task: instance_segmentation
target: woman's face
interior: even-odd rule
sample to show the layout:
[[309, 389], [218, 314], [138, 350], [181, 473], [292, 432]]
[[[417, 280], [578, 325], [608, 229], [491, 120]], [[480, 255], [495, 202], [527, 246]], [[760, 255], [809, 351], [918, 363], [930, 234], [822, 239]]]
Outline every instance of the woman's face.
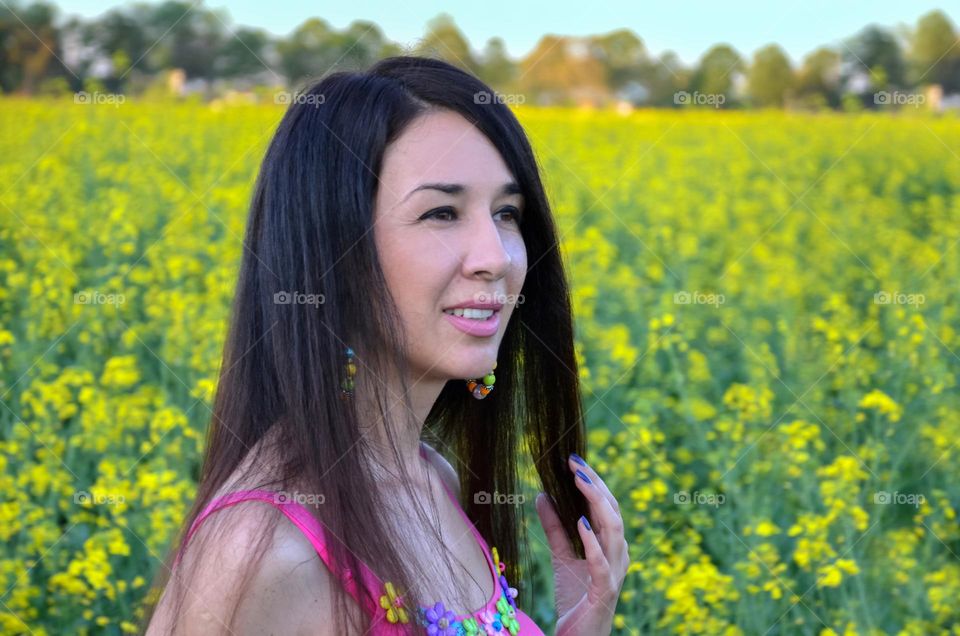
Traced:
[[[409, 345], [408, 356], [415, 382], [479, 377], [490, 371], [525, 278], [528, 257], [518, 223], [525, 205], [512, 176], [497, 150], [484, 135], [460, 115], [448, 110], [436, 110], [417, 119], [386, 150], [376, 200], [374, 235], [391, 294], [398, 306]], [[444, 310], [467, 305], [492, 303], [499, 306], [492, 317], [482, 320], [453, 316]]]

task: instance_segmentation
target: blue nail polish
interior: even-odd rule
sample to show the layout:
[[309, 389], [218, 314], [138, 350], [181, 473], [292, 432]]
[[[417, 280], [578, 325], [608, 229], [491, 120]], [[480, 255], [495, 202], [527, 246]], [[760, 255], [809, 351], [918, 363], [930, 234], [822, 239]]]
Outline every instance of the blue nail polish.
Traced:
[[575, 474], [582, 479], [588, 484], [592, 484], [592, 482], [588, 476], [582, 471], [578, 469]]
[[587, 529], [587, 530], [592, 532], [592, 528], [589, 522], [585, 516], [581, 516], [580, 520], [581, 520], [584, 525]]
[[572, 453], [570, 456], [571, 459], [577, 463], [583, 466], [587, 466], [586, 462], [578, 455], [576, 453]]

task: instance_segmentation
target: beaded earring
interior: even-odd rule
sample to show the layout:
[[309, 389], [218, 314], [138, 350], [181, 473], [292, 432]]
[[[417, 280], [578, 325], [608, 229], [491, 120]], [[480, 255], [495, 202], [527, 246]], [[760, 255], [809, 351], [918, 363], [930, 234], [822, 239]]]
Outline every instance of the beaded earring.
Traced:
[[346, 347], [345, 354], [347, 359], [344, 366], [346, 373], [346, 377], [342, 380], [341, 387], [341, 397], [345, 399], [353, 397], [354, 386], [354, 380], [356, 373], [356, 366], [354, 363], [354, 352], [351, 347]]
[[492, 371], [479, 380], [473, 379], [465, 380], [468, 389], [475, 399], [482, 400], [494, 389], [495, 378], [494, 371], [498, 363], [495, 362]]

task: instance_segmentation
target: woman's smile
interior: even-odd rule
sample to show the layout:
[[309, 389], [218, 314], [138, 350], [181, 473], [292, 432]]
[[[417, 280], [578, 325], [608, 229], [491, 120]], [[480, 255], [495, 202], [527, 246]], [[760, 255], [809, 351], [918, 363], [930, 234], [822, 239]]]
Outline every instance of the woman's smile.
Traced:
[[498, 332], [500, 324], [499, 314], [500, 310], [465, 310], [472, 312], [470, 316], [444, 312], [446, 319], [457, 329], [472, 336], [483, 337], [489, 337], [494, 335]]

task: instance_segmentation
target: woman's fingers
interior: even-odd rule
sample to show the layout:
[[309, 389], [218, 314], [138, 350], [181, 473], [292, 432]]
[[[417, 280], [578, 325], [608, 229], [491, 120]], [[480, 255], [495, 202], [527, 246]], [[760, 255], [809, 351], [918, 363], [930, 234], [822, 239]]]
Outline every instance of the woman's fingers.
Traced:
[[568, 461], [569, 465], [575, 470], [580, 468], [593, 481], [604, 495], [613, 510], [620, 515], [620, 508], [618, 502], [597, 472], [576, 454], [571, 454]]
[[549, 545], [555, 557], [562, 559], [573, 559], [577, 558], [572, 545], [564, 530], [558, 515], [546, 493], [540, 492], [535, 501], [535, 505]]
[[[593, 470], [581, 465], [571, 457], [569, 461], [578, 487], [590, 504], [590, 518], [599, 542], [602, 546], [607, 559], [612, 563], [618, 563], [623, 559], [625, 546], [623, 521], [620, 515], [609, 502], [609, 491]], [[589, 475], [586, 470], [591, 470]]]
[[587, 569], [591, 579], [588, 591], [588, 599], [593, 605], [598, 603], [609, 606], [613, 601], [614, 605], [620, 590], [614, 587], [609, 562], [600, 543], [599, 538], [592, 528], [586, 517], [581, 517], [578, 523], [578, 529], [584, 548], [587, 565]]

